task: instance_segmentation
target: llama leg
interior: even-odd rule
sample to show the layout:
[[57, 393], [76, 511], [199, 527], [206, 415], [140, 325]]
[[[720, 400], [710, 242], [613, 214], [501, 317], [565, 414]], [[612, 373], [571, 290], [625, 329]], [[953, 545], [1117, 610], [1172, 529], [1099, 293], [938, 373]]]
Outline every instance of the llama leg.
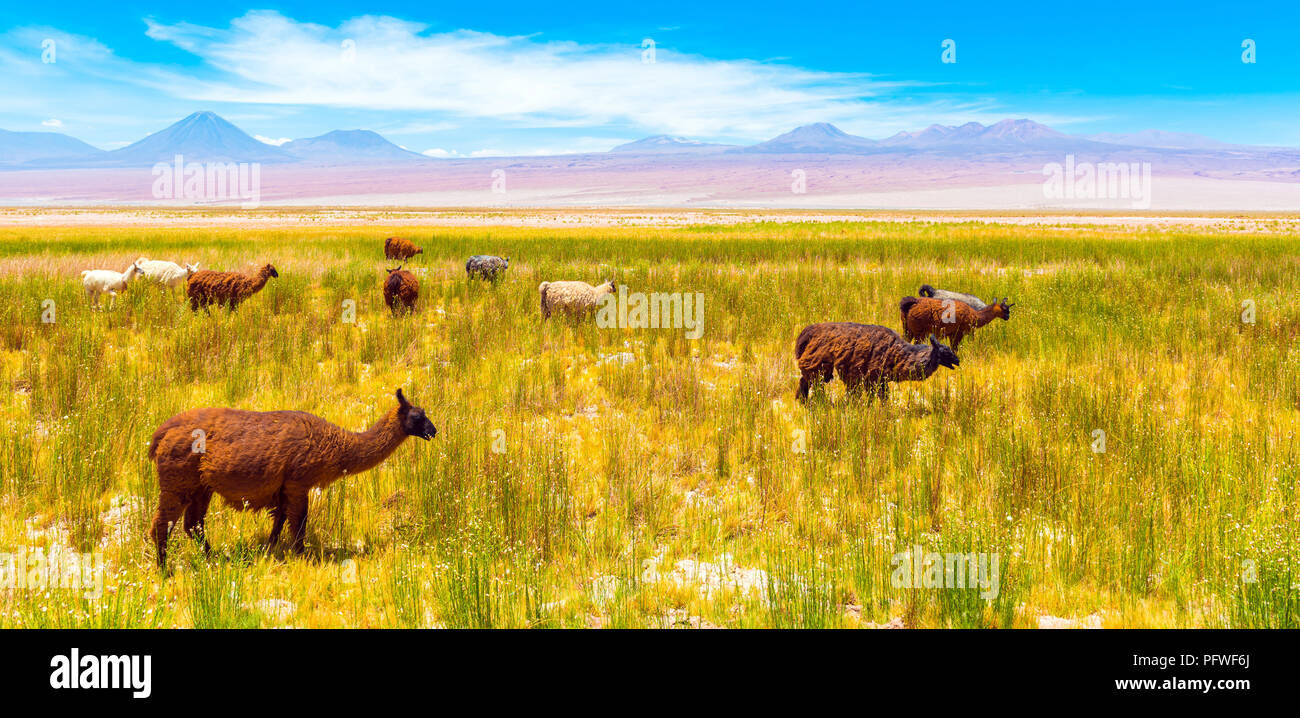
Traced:
[[180, 517], [185, 508], [185, 503], [180, 495], [170, 492], [160, 492], [159, 505], [152, 524], [150, 534], [155, 544], [159, 568], [165, 567], [168, 537], [172, 526]]
[[956, 353], [958, 347], [964, 336], [963, 334], [957, 334], [951, 337], [950, 345], [951, 349]]
[[305, 492], [300, 495], [295, 495], [287, 498], [287, 515], [290, 526], [293, 550], [299, 554], [304, 553], [305, 529], [308, 511], [308, 497]]
[[206, 554], [211, 552], [211, 547], [205, 533], [205, 518], [213, 491], [209, 488], [202, 488], [191, 495], [189, 503], [185, 509], [184, 522], [184, 529], [190, 537], [200, 541]]
[[841, 378], [844, 382], [846, 387], [846, 398], [851, 399], [855, 399], [860, 396], [864, 388], [864, 377], [860, 374], [851, 370], [847, 371], [841, 370]]
[[876, 397], [882, 405], [888, 403], [889, 397], [889, 388], [888, 383], [882, 381], [876, 385], [875, 389]]
[[804, 373], [801, 377], [798, 388], [797, 395], [798, 399], [802, 401], [807, 401], [810, 384], [808, 374]]
[[272, 508], [271, 513], [273, 521], [272, 528], [268, 538], [266, 549], [269, 554], [272, 551], [277, 543], [286, 518], [286, 509], [284, 497], [280, 495], [278, 504]]

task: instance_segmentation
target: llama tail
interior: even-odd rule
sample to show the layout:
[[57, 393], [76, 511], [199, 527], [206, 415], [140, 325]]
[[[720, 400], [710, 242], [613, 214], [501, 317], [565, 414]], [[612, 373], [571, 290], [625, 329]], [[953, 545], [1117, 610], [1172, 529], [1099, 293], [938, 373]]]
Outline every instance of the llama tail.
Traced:
[[172, 422], [169, 420], [159, 427], [155, 432], [152, 437], [150, 446], [148, 450], [148, 456], [150, 460], [155, 460], [157, 455], [157, 449], [162, 439], [172, 427]]
[[935, 294], [935, 288], [927, 284], [922, 284], [918, 291], [918, 294], [923, 297], [933, 297]]
[[910, 311], [919, 301], [919, 299], [915, 297], [909, 296], [903, 298], [900, 302], [899, 307], [901, 315], [904, 319], [909, 315]]
[[800, 359], [814, 335], [813, 327], [810, 326], [801, 331], [796, 340], [795, 351], [795, 356], [796, 360]]

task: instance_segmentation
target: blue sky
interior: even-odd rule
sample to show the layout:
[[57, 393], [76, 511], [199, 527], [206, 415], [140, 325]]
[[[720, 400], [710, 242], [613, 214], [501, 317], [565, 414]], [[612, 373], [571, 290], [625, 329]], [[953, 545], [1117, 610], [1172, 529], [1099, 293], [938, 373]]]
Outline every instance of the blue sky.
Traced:
[[[409, 149], [439, 155], [548, 153], [605, 149], [620, 142], [659, 133], [736, 143], [758, 142], [807, 122], [830, 121], [850, 132], [876, 138], [929, 125], [1028, 117], [1071, 133], [1157, 129], [1204, 134], [1224, 141], [1300, 146], [1300, 40], [1300, 3], [1069, 3], [995, 6], [987, 3], [832, 3], [570, 2], [562, 3], [286, 2], [237, 5], [65, 0], [59, 3], [5, 4], [0, 11], [0, 129], [60, 131], [109, 149], [134, 141], [198, 109], [213, 109], [250, 133], [271, 140], [312, 136], [334, 129], [372, 128]], [[940, 62], [945, 38], [956, 42], [956, 64]], [[1244, 39], [1255, 41], [1256, 63], [1242, 63]], [[42, 41], [55, 41], [54, 63], [42, 62]], [[654, 62], [645, 62], [645, 38], [654, 40]]]

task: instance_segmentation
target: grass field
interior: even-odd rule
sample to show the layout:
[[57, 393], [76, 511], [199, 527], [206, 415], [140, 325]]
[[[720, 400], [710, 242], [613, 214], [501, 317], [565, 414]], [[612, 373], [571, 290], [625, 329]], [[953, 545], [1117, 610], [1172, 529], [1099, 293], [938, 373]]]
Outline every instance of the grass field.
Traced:
[[[11, 588], [0, 588], [0, 627], [39, 627], [687, 627], [1034, 627], [1051, 617], [1106, 627], [1298, 627], [1297, 487], [1300, 452], [1300, 237], [1286, 233], [1245, 235], [1125, 229], [868, 222], [641, 228], [401, 228], [426, 251], [412, 263], [423, 285], [417, 314], [394, 320], [381, 300], [383, 229], [2, 229], [0, 233], [0, 546]], [[391, 408], [399, 385], [439, 427], [433, 442], [409, 441], [375, 470], [334, 484], [312, 499], [305, 557], [261, 551], [271, 520], [214, 503], [207, 524], [214, 550], [210, 558], [180, 532], [173, 535], [171, 576], [159, 573], [145, 532], [157, 499], [157, 477], [146, 452], [152, 430], [173, 414], [198, 406], [305, 410], [357, 431]], [[795, 400], [794, 336], [808, 323], [840, 319], [900, 328], [896, 303], [923, 283], [1016, 301], [1011, 320], [989, 324], [962, 343], [960, 369], [898, 386], [885, 406], [845, 401], [839, 381], [805, 407]], [[123, 269], [139, 255], [226, 270], [273, 262], [281, 275], [234, 313], [193, 314], [177, 295], [138, 283], [109, 311], [89, 311], [77, 274], [85, 268]], [[539, 319], [537, 284], [548, 279], [602, 280], [611, 274], [634, 291], [703, 293], [704, 336], [692, 342], [682, 330], [614, 329]], [[914, 548], [997, 557], [999, 589], [897, 587], [893, 556]], [[103, 592], [13, 585], [18, 561], [90, 553], [103, 562]], [[465, 281], [464, 259], [477, 253], [510, 254], [513, 266], [498, 286]], [[345, 299], [356, 302], [355, 322], [345, 322]], [[1242, 321], [1248, 299], [1256, 322]]]

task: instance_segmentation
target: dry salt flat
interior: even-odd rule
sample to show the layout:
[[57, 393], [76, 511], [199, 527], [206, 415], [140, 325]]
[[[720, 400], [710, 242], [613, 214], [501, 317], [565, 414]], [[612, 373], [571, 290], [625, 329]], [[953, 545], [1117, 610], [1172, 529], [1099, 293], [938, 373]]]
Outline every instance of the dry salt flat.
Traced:
[[748, 209], [604, 208], [449, 208], [308, 206], [267, 208], [251, 210], [178, 207], [16, 207], [0, 208], [0, 227], [164, 227], [257, 228], [355, 226], [398, 227], [469, 227], [492, 226], [550, 228], [579, 227], [675, 227], [707, 224], [728, 226], [755, 222], [822, 223], [870, 221], [925, 223], [973, 222], [1025, 226], [1095, 226], [1142, 229], [1196, 228], [1244, 232], [1274, 232], [1300, 229], [1300, 212], [1270, 211], [1247, 212], [1095, 211], [1048, 209], [1016, 211], [967, 211], [947, 210], [915, 211], [882, 209], [846, 211], [799, 209], [777, 210]]

